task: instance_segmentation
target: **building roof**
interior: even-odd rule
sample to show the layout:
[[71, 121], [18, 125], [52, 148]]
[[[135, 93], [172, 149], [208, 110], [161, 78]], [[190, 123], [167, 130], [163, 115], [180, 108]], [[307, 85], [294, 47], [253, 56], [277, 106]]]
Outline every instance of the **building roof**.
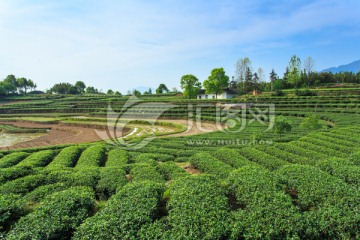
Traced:
[[[229, 88], [225, 88], [222, 90], [228, 94], [240, 94], [238, 92], [232, 89]], [[199, 94], [206, 94], [206, 90], [204, 89], [200, 89]]]

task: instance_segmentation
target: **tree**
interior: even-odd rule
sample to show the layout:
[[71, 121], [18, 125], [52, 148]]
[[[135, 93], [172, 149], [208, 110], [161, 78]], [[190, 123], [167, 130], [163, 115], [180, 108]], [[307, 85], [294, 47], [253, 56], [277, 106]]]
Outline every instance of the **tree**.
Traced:
[[77, 87], [80, 93], [84, 93], [86, 88], [86, 87], [85, 83], [81, 81], [77, 81], [75, 84], [75, 87]]
[[24, 89], [24, 93], [26, 94], [27, 93], [28, 85], [28, 80], [26, 78], [22, 77], [23, 78], [18, 78], [17, 81], [17, 87], [20, 89]]
[[270, 74], [271, 89], [272, 92], [274, 89], [274, 84], [275, 82], [278, 78], [277, 74], [275, 72], [273, 68]]
[[132, 93], [134, 95], [137, 97], [141, 96], [141, 92], [138, 90], [134, 89]]
[[201, 84], [198, 79], [198, 78], [191, 74], [186, 74], [188, 75], [183, 75], [181, 78], [180, 85], [183, 90], [183, 95], [189, 99], [192, 98], [196, 98], [196, 97], [199, 92], [201, 88]]
[[279, 134], [279, 135], [281, 139], [282, 133], [289, 132], [291, 131], [292, 127], [292, 122], [288, 119], [282, 116], [279, 116], [275, 118], [275, 122], [273, 128], [274, 131]]
[[225, 73], [224, 69], [222, 68], [216, 68], [211, 71], [211, 75], [204, 81], [203, 85], [206, 90], [207, 93], [215, 93], [215, 94], [217, 100], [217, 95], [220, 93], [222, 93], [224, 88], [228, 87], [229, 83], [229, 78]]
[[253, 78], [252, 70], [249, 68], [247, 68], [245, 77], [244, 88], [244, 92], [248, 92], [252, 90], [251, 89], [253, 85], [253, 80], [252, 76]]
[[114, 94], [113, 90], [109, 89], [107, 92], [107, 95], [114, 95]]
[[156, 90], [156, 94], [161, 94], [166, 92], [167, 94], [169, 91], [165, 84], [161, 83]]
[[91, 94], [99, 93], [98, 92], [98, 90], [91, 86], [88, 86], [86, 89], [86, 93]]
[[252, 68], [250, 59], [247, 57], [243, 58], [241, 58], [236, 62], [235, 67], [236, 68], [235, 73], [235, 79], [238, 83], [241, 90], [242, 87], [245, 92], [245, 85], [244, 83], [246, 78], [246, 74], [249, 68], [251, 70]]
[[258, 88], [259, 80], [258, 74], [255, 72], [253, 75], [252, 83], [254, 91], [255, 90], [259, 89]]
[[266, 80], [266, 78], [264, 70], [260, 67], [259, 67], [257, 71], [257, 74], [259, 79], [259, 83], [265, 82]]
[[293, 55], [290, 60], [289, 65], [289, 69], [288, 82], [294, 86], [294, 87], [298, 87], [300, 78], [301, 66], [301, 62], [300, 58], [295, 55]]
[[116, 91], [115, 94], [117, 96], [122, 96], [122, 94], [118, 91]]
[[15, 93], [17, 89], [18, 85], [18, 84], [17, 80], [15, 76], [11, 74], [12, 75], [8, 75], [3, 81], [3, 83], [2, 85], [7, 93], [7, 94], [11, 93]]
[[55, 84], [51, 89], [51, 91], [59, 94], [68, 94], [74, 91], [76, 91], [71, 87], [75, 87], [72, 84], [68, 83], [57, 83], [59, 84]]
[[307, 80], [307, 84], [309, 87], [310, 83], [310, 76], [314, 70], [315, 68], [315, 64], [316, 66], [315, 60], [311, 57], [310, 56], [306, 58], [303, 64], [303, 66], [306, 72], [307, 76], [306, 75]]
[[303, 119], [300, 125], [301, 128], [310, 129], [308, 130], [313, 130], [320, 129], [321, 127], [320, 120], [318, 116], [314, 114]]

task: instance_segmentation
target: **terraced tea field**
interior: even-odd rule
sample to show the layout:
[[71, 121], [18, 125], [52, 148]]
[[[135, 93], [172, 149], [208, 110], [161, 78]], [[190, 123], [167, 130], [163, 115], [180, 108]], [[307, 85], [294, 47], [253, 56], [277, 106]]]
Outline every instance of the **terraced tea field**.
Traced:
[[[138, 143], [151, 134], [156, 137], [146, 145], [137, 149], [109, 144], [103, 141], [53, 144], [0, 151], [0, 235], [6, 239], [356, 239], [360, 238], [360, 118], [360, 97], [356, 95], [333, 95], [329, 96], [299, 97], [247, 97], [231, 100], [189, 100], [174, 96], [156, 97], [145, 97], [137, 107], [125, 108], [129, 101], [127, 97], [88, 96], [76, 97], [43, 95], [9, 99], [9, 104], [0, 106], [0, 122], [24, 122], [43, 125], [60, 124], [91, 129], [116, 126], [118, 119], [107, 116], [109, 103], [116, 114], [124, 114], [133, 120], [129, 125], [127, 143]], [[277, 116], [283, 115], [292, 121], [292, 131], [281, 137], [273, 131], [266, 131], [270, 122], [254, 120], [254, 107], [236, 113], [237, 126], [247, 124], [241, 132], [216, 129], [217, 107], [221, 103], [252, 104], [256, 106], [274, 104]], [[320, 117], [321, 129], [310, 130], [299, 127], [303, 118], [313, 113]], [[198, 130], [185, 135], [188, 117], [195, 123], [200, 120], [210, 130], [207, 134]], [[160, 116], [157, 124], [149, 125], [148, 119]], [[166, 110], [157, 103], [163, 103], [174, 106]], [[136, 132], [141, 126], [146, 130], [136, 137]]]

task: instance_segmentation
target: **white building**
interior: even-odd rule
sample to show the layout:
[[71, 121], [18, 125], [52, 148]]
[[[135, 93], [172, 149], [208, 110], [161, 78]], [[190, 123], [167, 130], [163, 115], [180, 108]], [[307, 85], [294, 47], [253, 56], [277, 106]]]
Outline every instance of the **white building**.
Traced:
[[[236, 92], [235, 91], [228, 88], [224, 88], [222, 93], [217, 95], [217, 99], [230, 99], [238, 96], [240, 94]], [[197, 99], [216, 99], [216, 94], [212, 93], [206, 93], [205, 89], [201, 89], [198, 95], [197, 94]]]

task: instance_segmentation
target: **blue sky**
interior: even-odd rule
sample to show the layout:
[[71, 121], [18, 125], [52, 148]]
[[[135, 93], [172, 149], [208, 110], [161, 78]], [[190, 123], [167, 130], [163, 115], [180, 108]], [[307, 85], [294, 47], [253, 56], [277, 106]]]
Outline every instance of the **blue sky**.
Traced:
[[291, 57], [294, 53], [303, 60], [309, 55], [315, 60], [317, 70], [348, 63], [360, 59], [360, 0], [343, 0], [287, 1], [279, 0], [249, 1], [185, 0], [181, 1], [109, 0], [100, 1], [90, 0], [11, 0], [0, 0], [0, 78], [4, 78], [9, 74], [32, 79], [37, 83], [39, 89], [46, 89], [58, 82], [66, 82], [75, 83], [78, 79], [105, 91], [110, 88], [125, 93], [129, 90], [140, 87], [156, 87], [163, 82], [169, 87], [179, 87], [179, 82], [182, 75], [192, 73], [201, 81], [205, 80], [213, 68], [223, 67], [229, 76], [234, 75], [236, 61], [240, 58], [249, 57], [255, 70], [260, 67], [264, 69], [267, 77], [272, 68], [281, 76]]

